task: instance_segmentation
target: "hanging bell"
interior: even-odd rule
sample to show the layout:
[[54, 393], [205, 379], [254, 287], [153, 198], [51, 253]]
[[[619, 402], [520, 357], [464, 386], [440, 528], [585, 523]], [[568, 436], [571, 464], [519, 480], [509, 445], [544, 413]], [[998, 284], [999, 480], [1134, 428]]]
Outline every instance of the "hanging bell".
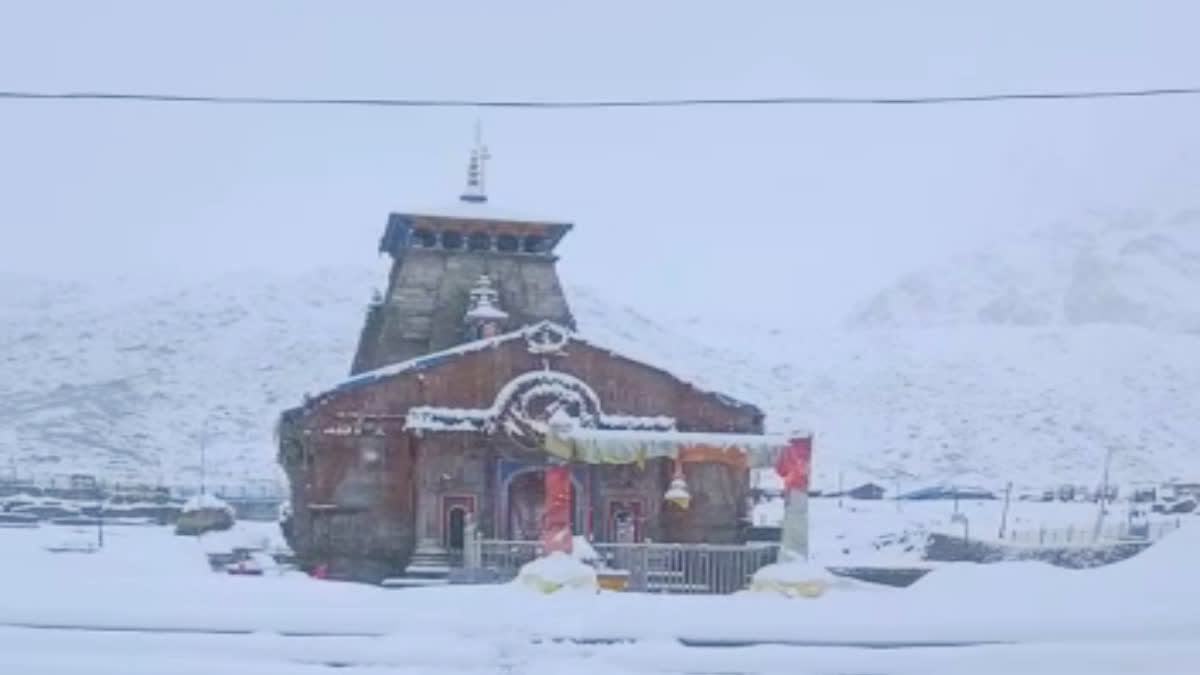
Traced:
[[664, 500], [677, 506], [682, 509], [686, 509], [690, 506], [691, 497], [682, 469], [677, 465], [675, 473], [664, 496]]

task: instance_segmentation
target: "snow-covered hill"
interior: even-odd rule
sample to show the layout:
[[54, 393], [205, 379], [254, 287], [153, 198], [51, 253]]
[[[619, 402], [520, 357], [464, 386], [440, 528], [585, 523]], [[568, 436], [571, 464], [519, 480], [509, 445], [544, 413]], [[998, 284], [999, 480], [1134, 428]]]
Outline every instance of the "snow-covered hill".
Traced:
[[[576, 287], [569, 292], [580, 328], [590, 338], [766, 408], [773, 429], [813, 428], [818, 434], [817, 481], [829, 486], [838, 472], [890, 482], [947, 479], [1041, 485], [1098, 480], [1105, 451], [1114, 448], [1113, 475], [1120, 481], [1200, 476], [1200, 271], [1196, 216], [1161, 221], [1139, 220], [1048, 230], [910, 278], [873, 299], [838, 329], [803, 326], [799, 307], [777, 325], [734, 324], [715, 313], [698, 318], [652, 317], [605, 300], [601, 293]], [[292, 278], [258, 272], [170, 288], [132, 280], [102, 287], [22, 279], [6, 285], [0, 301], [0, 473], [11, 467], [26, 475], [91, 471], [113, 477], [193, 481], [203, 444], [214, 480], [275, 479], [271, 428], [278, 412], [345, 376], [370, 292], [385, 282], [383, 269], [329, 268]]]
[[379, 281], [374, 269], [325, 269], [294, 279], [249, 273], [173, 290], [141, 283], [140, 290], [125, 284], [115, 303], [107, 287], [92, 297], [76, 287], [47, 284], [35, 297], [47, 299], [42, 311], [29, 311], [29, 302], [5, 314], [0, 333], [0, 450], [15, 460], [7, 466], [26, 473], [94, 472], [113, 477], [171, 478], [196, 472], [203, 443], [216, 481], [257, 475], [274, 478], [270, 446], [273, 418], [278, 411], [297, 402], [299, 396], [336, 379], [347, 371], [356, 329], [371, 290]]
[[1096, 213], [1073, 222], [1060, 223], [911, 275], [867, 301], [848, 321], [856, 327], [921, 327], [972, 324], [1027, 326], [1109, 324], [1127, 325], [1200, 334], [1200, 210], [1164, 216], [1135, 212]]

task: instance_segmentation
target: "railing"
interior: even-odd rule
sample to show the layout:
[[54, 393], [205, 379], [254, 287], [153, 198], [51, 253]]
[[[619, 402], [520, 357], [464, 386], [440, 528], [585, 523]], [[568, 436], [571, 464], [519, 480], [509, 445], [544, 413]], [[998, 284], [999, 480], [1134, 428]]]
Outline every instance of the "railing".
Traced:
[[[628, 590], [640, 592], [708, 594], [726, 594], [745, 589], [754, 573], [762, 567], [775, 561], [778, 548], [776, 544], [759, 543], [744, 545], [625, 543], [592, 543], [603, 567], [628, 573]], [[468, 567], [477, 562], [480, 567], [491, 570], [502, 580], [515, 578], [521, 566], [537, 558], [541, 551], [540, 543], [535, 541], [476, 540], [468, 544], [477, 547], [474, 556], [468, 551], [465, 557]]]
[[1047, 528], [1016, 530], [1009, 533], [1004, 540], [1015, 544], [1054, 546], [1089, 545], [1100, 543], [1108, 544], [1121, 542], [1156, 541], [1180, 527], [1180, 519], [1176, 519], [1149, 523], [1139, 526], [1123, 522], [1102, 527], [1099, 531], [1092, 527], [1082, 525], [1063, 528]]

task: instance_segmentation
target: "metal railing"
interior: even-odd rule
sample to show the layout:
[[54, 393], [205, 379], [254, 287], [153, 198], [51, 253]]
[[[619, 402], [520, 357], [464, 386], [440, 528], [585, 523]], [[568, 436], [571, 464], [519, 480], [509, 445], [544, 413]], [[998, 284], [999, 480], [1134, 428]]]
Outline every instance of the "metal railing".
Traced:
[[[753, 574], [762, 567], [776, 561], [778, 545], [767, 543], [739, 545], [630, 543], [592, 543], [603, 567], [628, 573], [628, 590], [638, 592], [704, 594], [728, 594], [747, 588]], [[493, 571], [499, 580], [515, 578], [521, 566], [537, 558], [541, 552], [540, 542], [533, 541], [469, 540], [467, 545], [477, 547], [475, 552], [468, 551], [464, 557], [469, 567], [474, 564]]]
[[1139, 525], [1132, 525], [1124, 522], [1105, 526], [1098, 531], [1093, 527], [1084, 525], [1061, 528], [1046, 528], [1014, 530], [1006, 536], [1005, 541], [1018, 544], [1054, 546], [1090, 545], [1098, 543], [1108, 544], [1125, 542], [1156, 541], [1180, 527], [1180, 518]]

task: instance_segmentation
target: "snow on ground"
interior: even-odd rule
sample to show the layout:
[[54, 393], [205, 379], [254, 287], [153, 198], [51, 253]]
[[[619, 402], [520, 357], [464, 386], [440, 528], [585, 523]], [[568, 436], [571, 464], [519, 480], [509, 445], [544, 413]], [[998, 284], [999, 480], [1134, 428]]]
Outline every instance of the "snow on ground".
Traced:
[[[967, 519], [965, 525], [952, 519], [956, 508], [953, 501], [856, 500], [852, 499], [814, 498], [809, 501], [811, 524], [810, 553], [813, 560], [832, 566], [901, 565], [918, 563], [925, 535], [932, 531], [962, 536], [965, 532], [972, 540], [998, 540], [1003, 516], [1003, 500], [960, 501], [956, 510]], [[1010, 504], [1005, 535], [1006, 541], [1036, 542], [1039, 531], [1045, 528], [1047, 543], [1076, 530], [1084, 540], [1095, 529], [1099, 507], [1093, 503], [1028, 502], [1014, 501]], [[753, 512], [754, 524], [761, 526], [779, 525], [783, 516], [783, 499], [775, 499], [758, 505]], [[1103, 522], [1106, 532], [1126, 522], [1129, 504], [1120, 502], [1110, 506]], [[1200, 520], [1200, 516], [1153, 516], [1151, 526], [1172, 525], [1177, 521]]]
[[733, 649], [688, 647], [668, 641], [606, 646], [539, 644], [509, 640], [480, 641], [449, 637], [439, 640], [398, 635], [385, 638], [291, 638], [265, 634], [238, 636], [68, 632], [0, 628], [1, 664], [22, 675], [212, 675], [217, 672], [244, 675], [303, 675], [341, 673], [428, 675], [560, 675], [702, 674], [839, 675], [863, 673], [882, 675], [1104, 675], [1194, 675], [1200, 644], [1194, 640], [1139, 642], [1077, 642], [895, 650], [761, 646]]
[[[176, 537], [166, 528], [112, 528], [100, 553], [50, 553], [44, 549], [64, 536], [87, 536], [87, 532], [54, 527], [0, 530], [0, 545], [7, 554], [0, 563], [0, 623], [102, 626], [164, 626], [212, 630], [265, 630], [285, 632], [483, 634], [519, 632], [530, 635], [640, 638], [686, 636], [709, 639], [846, 640], [1042, 640], [1087, 635], [1161, 637], [1196, 634], [1200, 621], [1193, 608], [1200, 599], [1200, 582], [1194, 574], [1194, 560], [1200, 553], [1200, 526], [1192, 523], [1143, 555], [1099, 570], [1068, 571], [1030, 563], [983, 566], [961, 565], [936, 570], [910, 589], [828, 595], [819, 602], [799, 603], [753, 596], [662, 596], [616, 593], [553, 595], [541, 600], [511, 585], [394, 590], [310, 579], [297, 573], [235, 578], [209, 572], [204, 559], [204, 539]], [[252, 539], [259, 535], [241, 525], [235, 532]], [[1123, 620], [1113, 620], [1118, 606]]]
[[[815, 601], [746, 593], [733, 596], [665, 596], [617, 593], [536, 595], [511, 585], [392, 590], [312, 579], [297, 573], [272, 573], [258, 578], [213, 574], [204, 562], [205, 550], [236, 545], [272, 543], [277, 537], [274, 524], [242, 524], [218, 537], [179, 537], [160, 527], [122, 527], [105, 530], [105, 549], [96, 553], [50, 553], [47, 546], [96, 534], [92, 528], [0, 529], [0, 663], [23, 673], [154, 673], [177, 672], [302, 673], [324, 671], [329, 664], [390, 667], [410, 672], [815, 672], [928, 673], [949, 672], [1114, 673], [1125, 672], [1190, 673], [1200, 648], [1193, 638], [1200, 633], [1200, 580], [1194, 571], [1200, 553], [1200, 523], [1192, 522], [1136, 558], [1096, 570], [1068, 571], [1034, 563], [940, 567], [909, 589], [872, 588], [868, 593], [834, 589]], [[955, 649], [863, 650], [774, 645], [735, 649], [684, 648], [675, 639], [861, 644], [883, 642], [926, 644], [960, 641], [994, 644]], [[99, 633], [67, 627], [218, 631], [228, 634]], [[634, 638], [635, 644], [607, 645], [536, 642], [536, 638]], [[329, 637], [294, 637], [288, 633], [334, 634]]]

